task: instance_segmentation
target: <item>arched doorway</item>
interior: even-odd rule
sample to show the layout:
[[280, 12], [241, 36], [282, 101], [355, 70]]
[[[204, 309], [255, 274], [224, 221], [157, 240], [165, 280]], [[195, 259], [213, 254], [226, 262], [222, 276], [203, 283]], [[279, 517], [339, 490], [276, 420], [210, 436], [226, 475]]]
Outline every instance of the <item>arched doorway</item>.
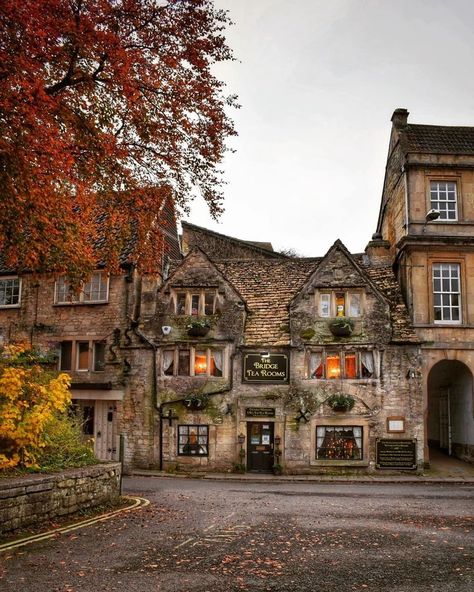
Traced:
[[460, 459], [474, 461], [474, 428], [473, 405], [473, 377], [471, 371], [464, 363], [454, 360], [442, 360], [433, 366], [428, 377], [428, 412], [427, 429], [428, 445]]

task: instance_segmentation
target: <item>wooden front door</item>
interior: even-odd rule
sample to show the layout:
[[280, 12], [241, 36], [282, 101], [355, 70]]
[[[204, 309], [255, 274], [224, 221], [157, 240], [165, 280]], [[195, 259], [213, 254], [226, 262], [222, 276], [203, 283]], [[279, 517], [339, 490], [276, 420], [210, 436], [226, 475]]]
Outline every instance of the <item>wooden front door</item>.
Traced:
[[247, 422], [247, 466], [249, 471], [260, 472], [271, 472], [274, 462], [274, 424], [271, 422]]

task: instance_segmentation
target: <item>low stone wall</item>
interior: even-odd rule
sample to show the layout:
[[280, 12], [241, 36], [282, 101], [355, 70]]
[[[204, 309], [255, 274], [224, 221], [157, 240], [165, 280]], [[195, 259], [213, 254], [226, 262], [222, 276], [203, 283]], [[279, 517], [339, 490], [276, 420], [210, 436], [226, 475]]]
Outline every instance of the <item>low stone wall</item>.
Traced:
[[117, 500], [120, 494], [120, 463], [101, 463], [103, 464], [75, 469], [69, 469], [60, 473], [48, 475], [32, 475], [11, 479], [0, 479], [0, 534], [17, 529], [31, 526], [61, 516]]

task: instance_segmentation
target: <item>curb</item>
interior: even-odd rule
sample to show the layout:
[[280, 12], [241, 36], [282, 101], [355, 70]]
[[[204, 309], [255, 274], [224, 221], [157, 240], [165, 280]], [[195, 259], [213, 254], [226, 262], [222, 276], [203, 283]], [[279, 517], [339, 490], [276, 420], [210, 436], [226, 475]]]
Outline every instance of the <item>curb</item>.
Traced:
[[149, 505], [150, 503], [148, 499], [132, 496], [122, 496], [126, 499], [133, 500], [133, 503], [127, 507], [112, 511], [68, 526], [56, 528], [48, 531], [2, 544], [0, 544], [0, 553], [6, 551], [12, 550], [32, 543], [49, 539], [59, 534], [62, 534], [77, 530], [84, 527], [92, 525], [98, 522], [103, 522], [112, 518], [121, 513], [138, 509]]
[[368, 477], [300, 475], [284, 476], [285, 477], [269, 475], [265, 477], [241, 476], [237, 474], [213, 474], [209, 473], [201, 474], [171, 474], [158, 471], [148, 470], [133, 470], [129, 476], [155, 477], [173, 479], [171, 478], [217, 481], [224, 481], [244, 483], [297, 483], [344, 483], [355, 484], [359, 483], [368, 484], [412, 484], [416, 483], [423, 484], [474, 484], [474, 478], [468, 477], [464, 478], [458, 477], [436, 477], [422, 476], [418, 477], [402, 476], [388, 476], [384, 477], [380, 476]]

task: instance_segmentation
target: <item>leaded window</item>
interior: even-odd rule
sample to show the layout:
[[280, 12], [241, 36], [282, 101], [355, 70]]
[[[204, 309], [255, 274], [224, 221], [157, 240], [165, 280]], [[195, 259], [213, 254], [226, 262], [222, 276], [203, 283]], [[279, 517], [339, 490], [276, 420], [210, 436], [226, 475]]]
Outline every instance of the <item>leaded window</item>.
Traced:
[[458, 219], [457, 210], [457, 189], [456, 182], [450, 181], [431, 181], [430, 186], [430, 196], [431, 208], [440, 212], [439, 220], [455, 221]]
[[316, 431], [316, 460], [343, 460], [354, 461], [363, 459], [362, 439], [363, 429], [361, 426], [340, 426], [331, 425], [327, 426], [317, 426]]
[[209, 316], [215, 314], [216, 304], [216, 289], [205, 289], [195, 288], [197, 289], [180, 290], [173, 292], [171, 302], [171, 309], [177, 315], [200, 316]]
[[433, 291], [434, 319], [435, 323], [461, 323], [461, 303], [460, 280], [460, 265], [457, 263], [435, 263], [432, 268], [433, 278]]
[[361, 291], [342, 291], [328, 292], [320, 291], [318, 294], [318, 315], [323, 318], [327, 318], [340, 316], [358, 317], [362, 316], [362, 304], [363, 300]]
[[208, 456], [208, 425], [178, 425], [178, 454], [185, 456]]
[[108, 275], [103, 272], [94, 272], [88, 281], [84, 283], [79, 291], [73, 291], [67, 278], [63, 276], [59, 277], [56, 281], [55, 288], [55, 304], [80, 304], [103, 303], [108, 302]]
[[368, 350], [356, 350], [352, 351], [348, 350], [330, 350], [311, 351], [309, 354], [307, 377], [311, 379], [336, 379], [343, 378], [347, 379], [370, 378], [376, 376], [376, 371], [373, 352]]
[[0, 307], [11, 307], [18, 306], [20, 302], [21, 282], [20, 278], [16, 277], [11, 278], [0, 278]]
[[224, 374], [223, 370], [224, 358], [224, 350], [204, 347], [196, 348], [192, 346], [188, 347], [177, 347], [162, 350], [162, 374], [166, 376], [203, 376], [222, 377]]

